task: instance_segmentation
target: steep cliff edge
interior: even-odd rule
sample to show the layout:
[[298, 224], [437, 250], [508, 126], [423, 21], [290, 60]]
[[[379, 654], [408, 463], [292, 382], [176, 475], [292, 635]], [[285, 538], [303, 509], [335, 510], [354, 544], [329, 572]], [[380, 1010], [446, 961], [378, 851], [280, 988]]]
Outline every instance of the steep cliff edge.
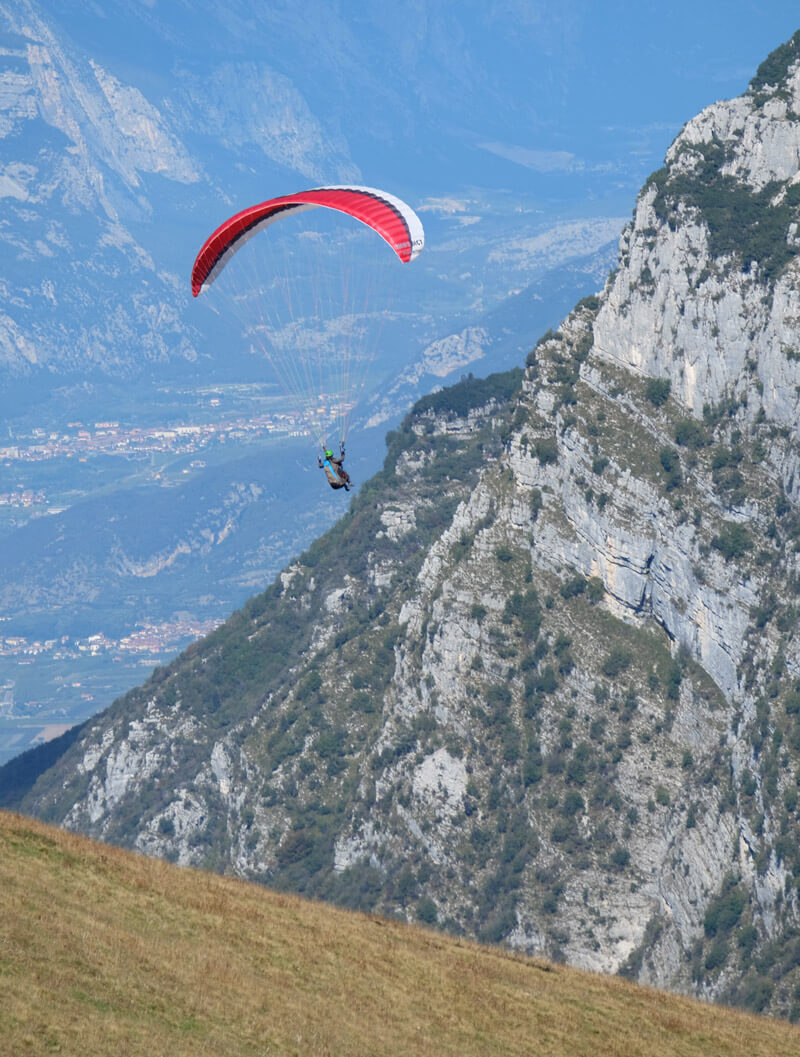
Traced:
[[798, 395], [800, 391], [800, 33], [762, 64], [747, 96], [710, 107], [687, 125], [642, 193], [607, 285], [540, 341], [523, 371], [462, 384], [421, 401], [390, 441], [385, 469], [356, 495], [346, 518], [223, 627], [92, 722], [25, 799], [24, 809], [96, 837], [345, 903], [411, 917], [585, 966], [797, 1018], [800, 1014], [800, 736]]

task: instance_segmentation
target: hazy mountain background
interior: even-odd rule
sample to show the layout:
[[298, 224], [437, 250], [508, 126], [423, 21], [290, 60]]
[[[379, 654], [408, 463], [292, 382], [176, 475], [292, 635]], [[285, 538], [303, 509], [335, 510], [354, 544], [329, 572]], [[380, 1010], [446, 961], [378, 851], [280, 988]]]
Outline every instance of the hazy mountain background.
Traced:
[[[399, 13], [389, 4], [160, 3], [42, 4], [0, 2], [0, 292], [0, 617], [0, 752], [6, 756], [103, 706], [147, 669], [240, 603], [341, 513], [341, 497], [321, 490], [310, 447], [239, 428], [277, 400], [269, 381], [223, 320], [189, 298], [186, 274], [203, 238], [230, 210], [278, 191], [325, 181], [356, 180], [388, 187], [421, 210], [429, 247], [403, 281], [362, 422], [371, 429], [351, 444], [351, 473], [362, 481], [380, 464], [383, 434], [415, 397], [469, 370], [484, 372], [522, 361], [529, 346], [581, 296], [601, 286], [635, 193], [685, 116], [713, 98], [739, 91], [762, 55], [792, 30], [782, 5], [651, 6], [568, 4], [555, 12], [543, 4], [411, 4]], [[201, 451], [166, 442], [119, 453], [77, 442], [78, 422], [95, 438], [97, 424], [110, 422], [128, 436], [136, 429], [207, 425], [218, 430]], [[34, 459], [35, 451], [65, 436], [81, 450]], [[142, 643], [120, 647], [138, 629]]]

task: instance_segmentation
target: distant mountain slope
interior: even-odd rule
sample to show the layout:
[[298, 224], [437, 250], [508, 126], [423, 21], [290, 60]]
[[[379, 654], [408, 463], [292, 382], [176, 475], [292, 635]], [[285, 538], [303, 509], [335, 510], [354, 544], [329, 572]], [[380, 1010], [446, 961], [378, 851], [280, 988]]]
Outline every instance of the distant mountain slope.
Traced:
[[[96, 370], [121, 374], [165, 358], [196, 358], [196, 350], [180, 319], [177, 276], [166, 271], [135, 227], [154, 218], [146, 184], [153, 174], [182, 186], [197, 186], [203, 171], [159, 112], [135, 87], [123, 85], [99, 63], [76, 48], [31, 4], [11, 1], [0, 5], [0, 31], [4, 45], [0, 53], [0, 136], [4, 144], [0, 183], [5, 219], [1, 236], [6, 264], [0, 277], [5, 295], [0, 324], [0, 369], [5, 375]], [[117, 293], [109, 312], [109, 296]]]
[[83, 724], [76, 724], [60, 735], [21, 753], [0, 768], [0, 809], [18, 803], [21, 796], [31, 789], [41, 774], [55, 763], [80, 734]]
[[606, 1053], [660, 1057], [790, 1057], [800, 1048], [799, 1029], [546, 963], [515, 957], [384, 919], [360, 916], [204, 873], [186, 870], [106, 847], [0, 811], [0, 882], [4, 911], [0, 919], [0, 963], [3, 973], [1, 1053], [9, 1055], [59, 1053], [89, 1057], [112, 1052], [130, 1055], [221, 1053], [235, 1057], [271, 1053], [320, 1054], [484, 1057], [531, 1054], [531, 1047], [555, 1057], [592, 1057]]

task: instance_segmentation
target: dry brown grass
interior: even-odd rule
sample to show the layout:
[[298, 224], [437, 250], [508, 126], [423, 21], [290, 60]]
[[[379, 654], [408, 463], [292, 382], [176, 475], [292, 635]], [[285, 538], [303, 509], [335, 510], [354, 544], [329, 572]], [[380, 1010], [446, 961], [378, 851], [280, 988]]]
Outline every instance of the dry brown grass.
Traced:
[[799, 1057], [800, 1029], [638, 987], [620, 979], [588, 974], [452, 939], [436, 933], [304, 901], [203, 872], [185, 870], [80, 838], [0, 811], [0, 1054], [137, 1055], [325, 1055], [329, 1057], [537, 1055], [544, 1057], [734, 1057]]

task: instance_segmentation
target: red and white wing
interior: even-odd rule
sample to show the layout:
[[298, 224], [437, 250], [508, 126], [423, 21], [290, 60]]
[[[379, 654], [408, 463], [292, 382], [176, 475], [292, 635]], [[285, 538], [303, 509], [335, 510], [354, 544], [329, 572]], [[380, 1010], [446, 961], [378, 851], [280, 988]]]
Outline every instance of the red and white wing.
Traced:
[[356, 186], [327, 186], [268, 200], [244, 210], [229, 218], [210, 235], [197, 255], [191, 274], [192, 295], [196, 296], [211, 285], [234, 254], [252, 237], [277, 220], [290, 214], [318, 207], [331, 208], [347, 214], [375, 230], [393, 249], [402, 262], [408, 262], [416, 258], [424, 246], [424, 231], [418, 216], [408, 205], [391, 194], [372, 188]]

